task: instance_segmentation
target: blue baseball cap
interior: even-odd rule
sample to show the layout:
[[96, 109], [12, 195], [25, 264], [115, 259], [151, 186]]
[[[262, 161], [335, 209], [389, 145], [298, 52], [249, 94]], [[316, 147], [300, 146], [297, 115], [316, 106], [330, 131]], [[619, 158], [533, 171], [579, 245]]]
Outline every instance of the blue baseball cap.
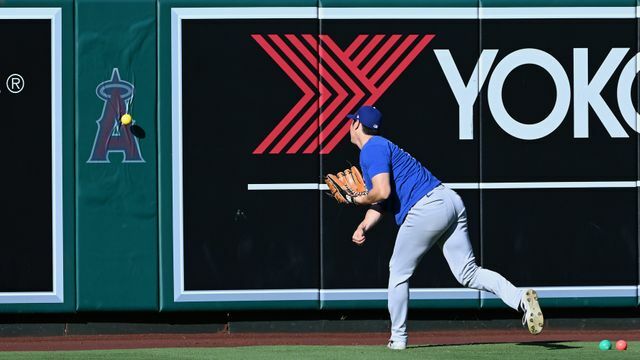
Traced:
[[372, 106], [365, 105], [360, 107], [356, 113], [347, 115], [348, 118], [359, 121], [365, 126], [369, 128], [375, 129], [379, 129], [381, 124], [382, 116], [381, 112], [376, 108]]

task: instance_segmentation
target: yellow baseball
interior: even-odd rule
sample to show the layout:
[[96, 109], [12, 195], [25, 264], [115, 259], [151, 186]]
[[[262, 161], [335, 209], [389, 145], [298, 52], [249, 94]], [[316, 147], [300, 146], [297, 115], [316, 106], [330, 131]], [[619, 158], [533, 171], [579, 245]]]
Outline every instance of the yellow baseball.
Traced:
[[120, 120], [123, 125], [128, 125], [132, 122], [132, 118], [130, 114], [126, 114], [122, 115]]

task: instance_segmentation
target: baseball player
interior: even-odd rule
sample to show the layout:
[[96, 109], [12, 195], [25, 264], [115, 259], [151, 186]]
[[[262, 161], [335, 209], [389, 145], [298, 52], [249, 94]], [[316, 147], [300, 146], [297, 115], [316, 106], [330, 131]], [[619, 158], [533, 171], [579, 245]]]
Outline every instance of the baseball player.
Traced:
[[356, 193], [347, 191], [344, 195], [347, 202], [369, 206], [363, 220], [353, 233], [352, 240], [355, 244], [364, 245], [366, 234], [380, 219], [384, 210], [393, 214], [399, 227], [393, 252], [389, 265], [388, 305], [391, 321], [391, 336], [387, 347], [396, 350], [406, 349], [408, 335], [406, 327], [409, 295], [409, 280], [423, 255], [435, 244], [440, 247], [453, 274], [459, 283], [466, 287], [490, 292], [498, 296], [511, 308], [524, 311], [523, 323], [533, 335], [542, 332], [544, 320], [537, 298], [537, 294], [533, 289], [519, 290], [500, 274], [477, 266], [468, 234], [465, 206], [457, 193], [443, 184], [417, 160], [390, 141], [378, 135], [381, 125], [382, 113], [373, 106], [363, 106], [354, 114], [347, 117], [353, 120], [350, 127], [350, 141], [360, 149], [360, 164], [367, 191]]

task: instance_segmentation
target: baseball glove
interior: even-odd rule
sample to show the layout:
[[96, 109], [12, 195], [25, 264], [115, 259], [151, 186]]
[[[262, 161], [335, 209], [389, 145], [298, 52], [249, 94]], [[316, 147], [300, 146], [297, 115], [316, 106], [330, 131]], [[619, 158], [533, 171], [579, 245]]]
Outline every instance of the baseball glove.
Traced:
[[365, 195], [368, 193], [363, 177], [357, 167], [353, 166], [352, 167], [336, 174], [330, 174], [326, 175], [324, 180], [329, 188], [332, 197], [336, 199], [340, 203], [353, 204], [354, 202], [352, 198]]

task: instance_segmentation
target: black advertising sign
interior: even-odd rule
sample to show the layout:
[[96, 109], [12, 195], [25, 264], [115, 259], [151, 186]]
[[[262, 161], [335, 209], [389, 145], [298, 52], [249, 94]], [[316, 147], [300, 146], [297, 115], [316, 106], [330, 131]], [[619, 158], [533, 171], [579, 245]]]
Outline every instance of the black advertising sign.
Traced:
[[[174, 274], [184, 273], [184, 293], [200, 291], [200, 301], [219, 301], [217, 290], [311, 289], [306, 300], [313, 300], [313, 289], [319, 289], [319, 300], [385, 300], [388, 266], [397, 227], [387, 220], [371, 233], [365, 248], [356, 248], [349, 240], [365, 210], [341, 207], [323, 194], [322, 175], [358, 163], [358, 149], [350, 143], [346, 116], [362, 105], [375, 105], [383, 112], [383, 135], [413, 155], [463, 197], [468, 210], [471, 239], [479, 264], [501, 271], [518, 286], [554, 286], [557, 296], [583, 297], [583, 286], [617, 285], [625, 295], [637, 281], [637, 41], [635, 8], [606, 11], [594, 7], [566, 13], [563, 9], [533, 8], [477, 9], [323, 8], [318, 19], [314, 8], [222, 9], [180, 10], [172, 31], [174, 148], [182, 156], [173, 162], [174, 180], [181, 171], [180, 186], [173, 185], [185, 207], [177, 212], [174, 193], [174, 216], [182, 217], [174, 234], [174, 251], [180, 251]], [[438, 248], [430, 251], [412, 279], [413, 300], [478, 300], [478, 291], [448, 291], [458, 286]], [[583, 269], [574, 276], [555, 276], [566, 271], [561, 255], [550, 251], [559, 245], [572, 250], [571, 259]], [[553, 265], [533, 275], [522, 259], [533, 251], [546, 255]], [[601, 254], [595, 262], [592, 254], [604, 240], [617, 250], [615, 254]], [[438, 287], [442, 292], [418, 291]], [[288, 299], [293, 292], [272, 299]], [[237, 296], [229, 301], [254, 299]]]
[[2, 222], [3, 235], [0, 247], [0, 303], [63, 303], [62, 214], [62, 156], [61, 63], [61, 9], [49, 8], [20, 9], [2, 8], [0, 12], [0, 33], [5, 34], [0, 40], [3, 51], [0, 61], [0, 104], [5, 132], [5, 138], [0, 147], [5, 154], [4, 167], [4, 179], [5, 191], [3, 197], [5, 210]]
[[19, 34], [19, 36], [6, 36], [1, 39], [3, 49], [12, 49], [0, 58], [0, 102], [7, 133], [21, 136], [7, 136], [2, 143], [4, 153], [9, 154], [4, 165], [9, 170], [5, 179], [9, 190], [4, 194], [5, 204], [10, 204], [8, 213], [3, 218], [4, 239], [0, 244], [0, 266], [6, 268], [0, 280], [0, 291], [52, 291], [52, 270], [51, 157], [51, 47], [50, 21], [46, 20], [0, 20], [0, 32], [4, 34]]
[[[297, 100], [298, 90], [265, 51], [265, 47], [276, 45], [266, 34], [285, 34], [292, 31], [315, 35], [318, 25], [317, 19], [239, 20], [217, 19], [191, 19], [182, 21], [181, 53], [182, 57], [182, 153], [184, 217], [184, 290], [187, 295], [192, 291], [239, 289], [258, 290], [258, 298], [268, 301], [268, 295], [260, 294], [260, 289], [317, 289], [319, 285], [319, 191], [249, 191], [248, 184], [281, 182], [317, 183], [319, 175], [319, 158], [317, 154], [259, 154], [257, 149], [266, 134]], [[317, 291], [311, 290], [302, 300], [317, 299]], [[247, 300], [248, 296], [241, 296], [233, 299]]]

